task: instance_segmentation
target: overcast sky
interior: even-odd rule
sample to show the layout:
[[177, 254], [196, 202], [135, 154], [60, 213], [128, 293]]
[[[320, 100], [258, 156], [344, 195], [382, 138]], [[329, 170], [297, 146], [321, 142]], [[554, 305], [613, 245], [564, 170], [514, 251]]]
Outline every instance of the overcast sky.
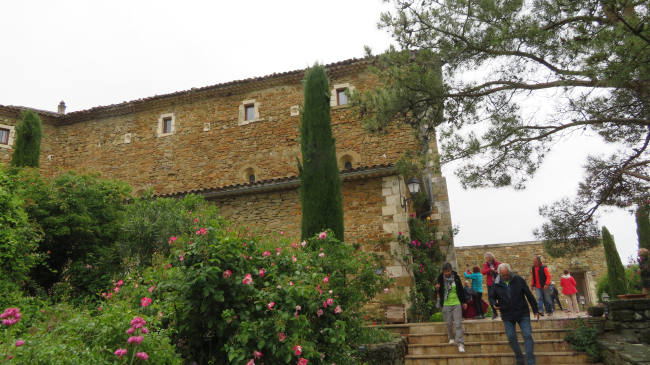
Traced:
[[[380, 12], [391, 8], [379, 0], [277, 1], [260, 0], [238, 1], [108, 1], [42, 1], [4, 1], [0, 3], [0, 38], [2, 46], [0, 57], [0, 104], [25, 106], [54, 111], [61, 100], [65, 101], [69, 112], [235, 80], [304, 68], [316, 61], [327, 63], [363, 56], [363, 45], [370, 45], [375, 52], [386, 49], [391, 42], [387, 33], [377, 30], [376, 25]], [[450, 196], [452, 219], [461, 228], [455, 242], [460, 246], [534, 240], [531, 231], [543, 222], [538, 213], [538, 207], [575, 192], [587, 153], [599, 153], [606, 148], [595, 138], [578, 138], [557, 147], [525, 192], [515, 192], [511, 189], [463, 191], [449, 168], [445, 170]], [[603, 216], [601, 220], [615, 237], [620, 255], [624, 261], [633, 254], [637, 245], [634, 218], [626, 212], [617, 211]], [[541, 105], [549, 101], [541, 99], [532, 102]]]

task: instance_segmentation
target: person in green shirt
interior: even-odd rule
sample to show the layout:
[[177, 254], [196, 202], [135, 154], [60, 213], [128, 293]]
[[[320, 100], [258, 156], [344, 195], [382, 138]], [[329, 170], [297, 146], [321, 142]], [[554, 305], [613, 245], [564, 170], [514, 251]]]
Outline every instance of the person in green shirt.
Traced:
[[438, 277], [436, 287], [438, 294], [438, 298], [439, 306], [442, 307], [442, 313], [448, 330], [449, 344], [458, 344], [458, 352], [465, 352], [464, 345], [464, 338], [462, 324], [462, 310], [467, 308], [466, 299], [464, 294], [463, 285], [461, 280], [457, 273], [453, 271], [450, 263], [447, 262], [442, 265], [442, 272]]

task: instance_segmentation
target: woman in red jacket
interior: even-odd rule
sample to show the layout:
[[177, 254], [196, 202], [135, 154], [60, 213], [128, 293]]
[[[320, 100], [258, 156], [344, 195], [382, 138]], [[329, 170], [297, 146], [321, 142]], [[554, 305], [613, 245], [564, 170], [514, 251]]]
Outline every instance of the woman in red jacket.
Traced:
[[577, 300], [577, 295], [576, 282], [574, 278], [570, 274], [568, 270], [564, 270], [564, 274], [561, 278], [562, 293], [567, 296], [567, 312], [571, 312], [580, 313], [579, 308]]
[[497, 267], [502, 263], [496, 261], [494, 254], [490, 252], [486, 252], [484, 256], [486, 263], [484, 263], [483, 269], [481, 272], [482, 274], [487, 276], [486, 279], [486, 286], [487, 284], [489, 302], [492, 309], [493, 316], [492, 317], [493, 320], [497, 318], [498, 316], [494, 301], [491, 294], [493, 289], [492, 287], [494, 280], [498, 275]]

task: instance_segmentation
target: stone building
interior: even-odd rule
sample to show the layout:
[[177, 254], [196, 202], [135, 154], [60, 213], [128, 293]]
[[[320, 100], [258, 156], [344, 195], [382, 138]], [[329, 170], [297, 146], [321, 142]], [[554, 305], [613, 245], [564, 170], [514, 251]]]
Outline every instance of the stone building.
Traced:
[[[55, 175], [63, 171], [100, 172], [103, 176], [128, 181], [137, 195], [152, 187], [158, 196], [179, 197], [189, 193], [201, 194], [218, 205], [225, 218], [271, 231], [284, 231], [297, 238], [300, 233], [301, 206], [296, 158], [300, 158], [300, 106], [302, 102], [304, 69], [161, 95], [66, 114], [63, 101], [56, 112], [36, 110], [45, 124], [40, 166], [45, 175]], [[326, 65], [331, 82], [331, 107], [333, 132], [336, 139], [342, 184], [346, 242], [363, 245], [370, 241], [393, 238], [398, 231], [408, 233], [407, 219], [410, 207], [401, 204], [408, 195], [403, 179], [394, 168], [394, 162], [406, 149], [416, 147], [417, 141], [410, 130], [399, 129], [382, 136], [368, 134], [360, 121], [352, 116], [344, 91], [363, 92], [378, 86], [378, 81], [366, 71], [370, 61], [353, 59]], [[24, 107], [0, 105], [0, 163], [9, 164], [15, 130]], [[430, 216], [444, 233], [452, 226], [445, 177], [433, 175], [434, 206]], [[384, 265], [402, 282], [397, 285], [409, 286], [410, 278], [399, 264], [391, 260]], [[443, 247], [450, 261], [455, 261], [453, 247]], [[438, 153], [434, 140], [429, 146], [432, 154]]]
[[[497, 261], [510, 264], [513, 272], [523, 277], [527, 282], [531, 283], [531, 270], [533, 256], [541, 256], [543, 264], [548, 266], [552, 281], [556, 283], [563, 306], [567, 298], [561, 294], [560, 279], [564, 270], [568, 269], [577, 282], [578, 297], [583, 296], [586, 304], [595, 304], [598, 300], [596, 293], [596, 283], [607, 271], [607, 265], [604, 250], [600, 245], [582, 252], [578, 255], [559, 258], [552, 258], [546, 252], [541, 241], [524, 242], [470, 246], [455, 247], [459, 271], [476, 265], [482, 268], [485, 261], [484, 254], [491, 251], [495, 256]], [[484, 293], [487, 293], [487, 288], [484, 288]]]

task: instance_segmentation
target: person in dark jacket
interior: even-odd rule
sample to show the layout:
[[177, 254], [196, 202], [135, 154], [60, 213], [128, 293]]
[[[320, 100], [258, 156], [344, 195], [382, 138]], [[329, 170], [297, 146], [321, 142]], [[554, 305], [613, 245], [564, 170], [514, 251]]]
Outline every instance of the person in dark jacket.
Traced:
[[464, 284], [465, 284], [464, 288], [466, 300], [468, 302], [472, 299], [470, 283], [467, 279]]
[[[499, 275], [495, 280], [493, 286], [493, 290], [489, 297], [495, 301], [495, 306], [501, 313], [509, 343], [516, 357], [516, 365], [522, 365], [526, 364], [531, 365], [536, 363], [534, 353], [534, 344], [530, 319], [529, 303], [538, 321], [540, 319], [539, 310], [536, 299], [530, 290], [526, 281], [522, 277], [512, 274], [509, 264], [501, 263], [498, 268]], [[516, 324], [520, 324], [519, 325], [524, 341], [526, 355], [525, 359], [517, 338]]]
[[560, 308], [560, 310], [564, 310], [559, 299], [559, 292], [555, 284], [555, 282], [551, 282], [549, 289], [553, 306], [554, 307], [556, 301]]
[[438, 300], [442, 310], [443, 317], [447, 326], [449, 340], [449, 344], [457, 344], [459, 352], [465, 352], [464, 345], [464, 338], [462, 324], [462, 310], [467, 308], [467, 302], [461, 279], [456, 272], [452, 271], [451, 263], [447, 262], [442, 265], [442, 273], [438, 276], [437, 281], [436, 288], [438, 292]]

